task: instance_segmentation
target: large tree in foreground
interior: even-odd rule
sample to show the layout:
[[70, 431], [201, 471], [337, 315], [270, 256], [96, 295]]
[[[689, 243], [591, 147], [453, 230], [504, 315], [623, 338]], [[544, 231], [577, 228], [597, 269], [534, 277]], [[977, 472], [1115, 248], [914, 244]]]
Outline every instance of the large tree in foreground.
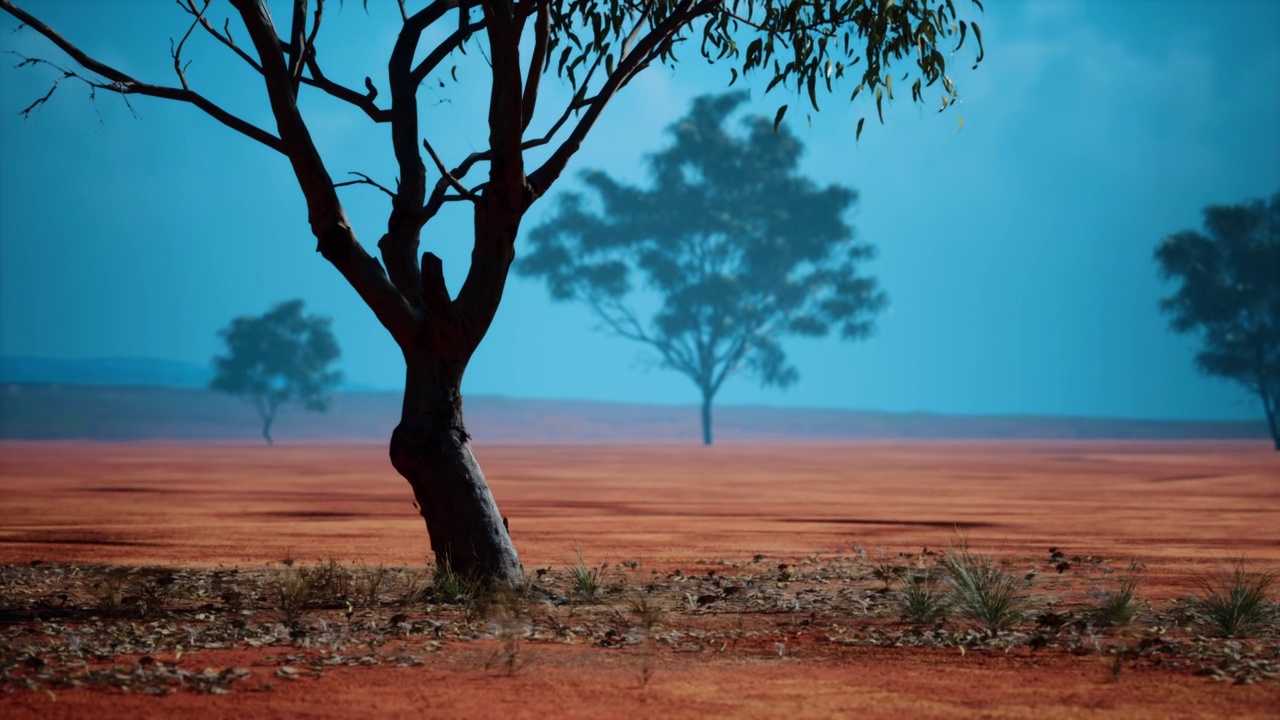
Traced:
[[[178, 0], [189, 16], [171, 46], [175, 84], [145, 81], [95, 57], [10, 0], [0, 0], [0, 8], [66, 52], [73, 65], [57, 68], [54, 89], [78, 79], [96, 91], [153, 97], [191, 104], [228, 127], [280, 154], [290, 164], [306, 203], [317, 250], [342, 274], [400, 346], [407, 366], [402, 417], [390, 441], [391, 463], [412, 485], [438, 561], [490, 581], [523, 582], [518, 556], [470, 446], [462, 415], [461, 381], [469, 360], [486, 334], [501, 300], [521, 220], [531, 205], [548, 192], [613, 98], [646, 68], [676, 64], [677, 52], [726, 63], [730, 81], [753, 71], [817, 104], [818, 90], [832, 89], [873, 96], [877, 111], [897, 86], [921, 103], [927, 88], [938, 88], [943, 110], [957, 99], [946, 61], [969, 35], [980, 41], [977, 25], [960, 18], [952, 0], [647, 0], [398, 0], [397, 35], [384, 66], [366, 69], [326, 67], [321, 30], [332, 4], [293, 0], [280, 28], [263, 0], [228, 0], [236, 23], [212, 15], [211, 0]], [[358, 181], [381, 189], [391, 198], [391, 209], [377, 246], [381, 262], [361, 245], [338, 197], [338, 185], [318, 150], [296, 100], [303, 91], [328, 94], [389, 129], [372, 131], [371, 138], [389, 137], [399, 172], [395, 183], [380, 183], [367, 176]], [[486, 95], [488, 146], [458, 156], [424, 138], [418, 92], [425, 82], [442, 83], [452, 77], [452, 63], [471, 63], [466, 77], [484, 76], [477, 89]], [[269, 107], [275, 128], [262, 127], [232, 113], [188, 84], [182, 53], [186, 44], [198, 38], [225, 46], [230, 61], [246, 63], [260, 78], [255, 91]], [[457, 294], [450, 296], [437, 254], [419, 251], [424, 228], [448, 202], [470, 203], [474, 213], [470, 266]], [[540, 100], [542, 83], [549, 73], [572, 86], [570, 100], [550, 109]], [[49, 60], [28, 57], [21, 64], [39, 68]], [[430, 113], [448, 113], [449, 105], [433, 105]], [[48, 100], [53, 89], [25, 112]]]
[[298, 403], [310, 412], [325, 412], [329, 405], [329, 394], [341, 380], [341, 373], [330, 367], [340, 356], [338, 344], [331, 330], [331, 319], [315, 315], [303, 316], [303, 300], [296, 299], [280, 303], [261, 316], [244, 316], [236, 318], [219, 333], [227, 347], [227, 353], [213, 358], [214, 375], [209, 384], [210, 389], [244, 399], [254, 406], [262, 423], [262, 436], [268, 444], [273, 444], [271, 430], [279, 407]]
[[1196, 364], [1203, 373], [1233, 380], [1260, 398], [1276, 450], [1280, 450], [1280, 190], [1267, 201], [1260, 199], [1236, 205], [1205, 207], [1204, 233], [1188, 229], [1167, 237], [1158, 246], [1154, 254], [1162, 277], [1180, 282], [1177, 292], [1161, 300], [1161, 309], [1169, 315], [1172, 329], [1180, 333], [1198, 333], [1204, 345], [1196, 356]]
[[[748, 98], [744, 92], [696, 98], [689, 114], [670, 127], [673, 145], [649, 157], [650, 190], [622, 184], [600, 171], [587, 171], [582, 177], [593, 198], [576, 193], [560, 195], [556, 214], [528, 234], [530, 250], [516, 266], [517, 272], [545, 279], [553, 299], [585, 302], [611, 333], [649, 346], [659, 366], [681, 373], [694, 382], [700, 392], [703, 443], [712, 444], [711, 404], [726, 380], [739, 371], [750, 372], [765, 386], [787, 387], [799, 378], [778, 340], [789, 335], [824, 337], [836, 326], [846, 340], [864, 337], [872, 330], [871, 317], [887, 303], [873, 278], [858, 275], [858, 264], [874, 255], [874, 247], [856, 240], [844, 217], [857, 199], [854, 191], [836, 184], [821, 188], [797, 172], [803, 146], [794, 134], [759, 115], [743, 119], [744, 134], [731, 133], [725, 126], [732, 112]], [[642, 322], [635, 299], [643, 291], [657, 296], [660, 303], [650, 322]]]

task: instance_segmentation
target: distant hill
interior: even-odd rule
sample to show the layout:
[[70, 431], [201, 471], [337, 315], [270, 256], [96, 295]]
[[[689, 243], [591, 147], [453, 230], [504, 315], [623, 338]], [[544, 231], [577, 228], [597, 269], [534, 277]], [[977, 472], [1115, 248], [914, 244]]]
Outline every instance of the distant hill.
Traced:
[[59, 384], [105, 386], [145, 386], [191, 388], [205, 388], [213, 372], [209, 367], [178, 361], [150, 358], [105, 358], [65, 359], [9, 356], [0, 358], [0, 384]]
[[[129, 387], [155, 387], [204, 389], [212, 376], [212, 367], [179, 361], [153, 358], [98, 358], [70, 359], [15, 356], [0, 356], [0, 384], [38, 384]], [[366, 385], [346, 382], [342, 384], [341, 390], [368, 391], [373, 389]]]
[[[223, 395], [193, 388], [0, 383], [0, 439], [259, 441], [256, 413], [248, 404]], [[1268, 439], [1263, 422], [1200, 422], [1018, 416], [968, 416], [740, 406], [717, 407], [716, 438], [728, 441], [768, 440], [953, 439]], [[478, 442], [699, 442], [699, 409], [695, 406], [667, 406], [596, 402], [516, 399], [488, 396], [466, 397], [467, 428]], [[345, 440], [386, 442], [398, 420], [401, 400], [399, 393], [339, 392], [327, 414], [308, 414], [290, 406], [282, 409], [272, 432], [279, 441]]]

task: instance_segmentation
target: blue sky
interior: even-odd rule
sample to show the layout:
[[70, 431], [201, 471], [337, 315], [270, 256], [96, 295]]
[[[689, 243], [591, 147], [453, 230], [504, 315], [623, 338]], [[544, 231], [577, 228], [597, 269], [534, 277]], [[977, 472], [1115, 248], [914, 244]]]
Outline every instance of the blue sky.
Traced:
[[[1130, 0], [993, 2], [981, 18], [988, 57], [975, 72], [967, 49], [952, 58], [963, 104], [941, 115], [899, 100], [854, 143], [853, 124], [872, 108], [829, 96], [809, 119], [799, 98], [753, 83], [753, 111], [771, 116], [780, 102], [792, 105], [787, 119], [808, 148], [801, 168], [819, 183], [840, 182], [861, 193], [852, 224], [881, 254], [867, 270], [878, 276], [892, 303], [867, 342], [789, 341], [786, 346], [802, 377], [790, 391], [762, 390], [745, 378], [728, 381], [717, 402], [953, 413], [1015, 413], [1162, 418], [1256, 418], [1259, 407], [1241, 390], [1193, 371], [1194, 339], [1169, 334], [1156, 302], [1171, 289], [1157, 278], [1151, 252], [1162, 236], [1199, 225], [1202, 206], [1263, 197], [1280, 188], [1280, 3], [1267, 0]], [[302, 296], [312, 311], [331, 316], [344, 354], [341, 368], [352, 382], [380, 388], [402, 387], [402, 361], [395, 345], [334, 269], [314, 252], [302, 200], [284, 159], [184, 105], [134, 97], [137, 120], [119, 99], [64, 83], [40, 112], [24, 122], [17, 112], [47, 91], [57, 73], [17, 68], [5, 57], [0, 84], [0, 354], [60, 357], [151, 356], [205, 364], [219, 349], [216, 331], [236, 315], [260, 313], [279, 300]], [[585, 308], [551, 303], [541, 285], [513, 276], [498, 317], [467, 372], [465, 393], [693, 404], [697, 393], [682, 375], [645, 368], [638, 346], [599, 333]], [[643, 155], [663, 146], [665, 126], [686, 112], [691, 97], [725, 88], [728, 71], [692, 59], [675, 69], [652, 68], [611, 105], [556, 190], [572, 188], [576, 171], [590, 167], [641, 182]], [[171, 2], [21, 2], [85, 50], [147, 81], [174, 83], [168, 39], [186, 30], [185, 16]], [[380, 79], [395, 30], [393, 4], [374, 0], [368, 16], [354, 2], [330, 11], [320, 39], [327, 73], [357, 87], [366, 73]], [[325, 97], [304, 97], [304, 109], [334, 177], [355, 170], [394, 182], [386, 128]], [[482, 76], [474, 53], [460, 62], [458, 87], [423, 89], [424, 133], [453, 162], [485, 142]], [[261, 124], [270, 124], [261, 83], [219, 48], [197, 36], [189, 49], [191, 86]], [[469, 258], [470, 217], [453, 211], [429, 225], [422, 243], [445, 259], [447, 279], [456, 290]], [[380, 237], [389, 203], [378, 191], [357, 187], [342, 191], [348, 212], [367, 248]], [[58, 58], [42, 37], [0, 17], [0, 49]], [[546, 128], [564, 91], [552, 88], [533, 127]], [[526, 231], [548, 215], [552, 203], [544, 200], [526, 217]]]

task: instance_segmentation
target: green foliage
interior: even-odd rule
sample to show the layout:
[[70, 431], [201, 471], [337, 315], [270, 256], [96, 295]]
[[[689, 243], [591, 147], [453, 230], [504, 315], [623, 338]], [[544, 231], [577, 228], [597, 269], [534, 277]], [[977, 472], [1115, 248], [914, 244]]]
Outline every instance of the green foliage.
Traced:
[[1022, 620], [1029, 609], [1029, 596], [1025, 591], [1026, 581], [998, 567], [990, 556], [973, 553], [963, 545], [944, 554], [943, 563], [950, 586], [950, 605], [961, 615], [967, 617], [992, 632], [1008, 629]]
[[[685, 374], [698, 386], [708, 405], [730, 375], [745, 369], [765, 385], [785, 387], [797, 381], [798, 371], [788, 363], [779, 340], [787, 336], [824, 336], [836, 328], [845, 339], [865, 338], [872, 330], [872, 317], [887, 304], [874, 278], [859, 275], [859, 266], [874, 255], [874, 247], [858, 240], [844, 218], [858, 197], [854, 191], [838, 185], [820, 187], [798, 173], [801, 141], [784, 127], [776, 133], [769, 119], [752, 115], [741, 121], [742, 133], [730, 133], [725, 126], [730, 115], [747, 99], [744, 93], [696, 98], [688, 115], [669, 128], [674, 144], [648, 158], [651, 188], [625, 185], [597, 170], [583, 176], [592, 197], [578, 193], [562, 194], [556, 215], [529, 233], [529, 249], [516, 272], [545, 280], [553, 299], [584, 301], [614, 334], [649, 345], [659, 366]], [[635, 309], [638, 294], [656, 294], [662, 302], [650, 322], [643, 322]]]
[[340, 352], [328, 318], [303, 315], [303, 300], [292, 300], [279, 304], [262, 316], [237, 318], [219, 333], [226, 343], [227, 354], [214, 357], [215, 376], [210, 383], [210, 389], [245, 399], [254, 404], [264, 424], [263, 435], [271, 443], [270, 427], [280, 406], [292, 403], [302, 404], [307, 411], [324, 412], [328, 407], [328, 394], [341, 381], [341, 374], [329, 367], [339, 358]]
[[[819, 108], [818, 94], [843, 88], [854, 100], [865, 90], [873, 95], [878, 118], [883, 122], [883, 102], [894, 97], [894, 72], [900, 89], [908, 87], [912, 101], [924, 103], [927, 89], [939, 86], [940, 112], [958, 100], [957, 89], [947, 73], [947, 60], [971, 38], [978, 44], [975, 66], [983, 59], [981, 30], [976, 22], [959, 17], [954, 0], [856, 0], [834, 3], [824, 0], [709, 0], [697, 1], [661, 0], [644, 4], [640, 13], [623, 0], [573, 0], [550, 4], [550, 37], [545, 64], [585, 94], [586, 88], [602, 63], [609, 82], [625, 83], [637, 71], [650, 64], [675, 65], [678, 54], [694, 53], [709, 62], [726, 64], [731, 86], [741, 76], [759, 72], [770, 79], [766, 92], [779, 87], [804, 96], [815, 111]], [[779, 121], [788, 107], [783, 104], [776, 113]]]
[[1258, 573], [1245, 572], [1243, 560], [1237, 558], [1229, 568], [1220, 569], [1214, 577], [1197, 579], [1203, 593], [1195, 602], [1195, 606], [1207, 623], [1219, 634], [1226, 637], [1248, 636], [1264, 630], [1273, 624], [1280, 615], [1280, 610], [1277, 606], [1273, 587], [1277, 576], [1274, 572]]
[[1161, 309], [1170, 316], [1171, 328], [1177, 332], [1198, 334], [1204, 344], [1195, 361], [1201, 372], [1237, 382], [1261, 398], [1276, 447], [1280, 450], [1280, 191], [1266, 201], [1260, 199], [1238, 205], [1205, 207], [1205, 234], [1188, 229], [1165, 238], [1154, 253], [1162, 277], [1179, 282], [1177, 292], [1161, 300]]
[[569, 571], [573, 593], [581, 600], [590, 602], [596, 599], [603, 585], [603, 567], [590, 567], [586, 565], [580, 548], [576, 548], [576, 564], [570, 567]]
[[933, 569], [919, 573], [910, 574], [904, 579], [899, 596], [899, 607], [903, 618], [914, 623], [929, 624], [942, 620], [951, 612], [950, 602], [944, 585]]
[[431, 593], [436, 601], [445, 604], [465, 604], [471, 601], [476, 595], [479, 585], [475, 580], [456, 570], [453, 566], [449, 555], [445, 554], [437, 563], [431, 586]]

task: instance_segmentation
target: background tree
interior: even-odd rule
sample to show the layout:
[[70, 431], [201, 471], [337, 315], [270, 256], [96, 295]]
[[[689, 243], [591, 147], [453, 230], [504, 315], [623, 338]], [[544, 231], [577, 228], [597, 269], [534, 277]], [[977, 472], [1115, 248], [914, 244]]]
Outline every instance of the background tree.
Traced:
[[1161, 300], [1161, 309], [1170, 315], [1171, 328], [1177, 332], [1199, 334], [1204, 346], [1196, 355], [1196, 364], [1202, 372], [1236, 381], [1260, 398], [1276, 450], [1280, 450], [1280, 190], [1267, 201], [1260, 199], [1237, 205], [1205, 207], [1205, 234], [1188, 229], [1165, 238], [1154, 252], [1162, 277], [1180, 282], [1177, 292]]
[[245, 316], [234, 319], [230, 325], [219, 332], [227, 346], [227, 354], [213, 357], [215, 374], [209, 385], [210, 389], [245, 399], [254, 405], [263, 424], [262, 435], [268, 444], [274, 444], [270, 431], [279, 408], [286, 404], [300, 404], [309, 412], [325, 412], [329, 405], [328, 393], [336, 388], [341, 379], [341, 373], [330, 367], [340, 356], [338, 344], [331, 330], [331, 319], [313, 315], [304, 317], [302, 299], [282, 302], [260, 317]]
[[[732, 112], [747, 100], [745, 92], [696, 98], [688, 115], [668, 128], [674, 144], [648, 158], [651, 189], [623, 185], [599, 171], [586, 171], [582, 178], [596, 200], [577, 193], [561, 194], [556, 214], [529, 233], [530, 251], [516, 271], [545, 280], [554, 299], [584, 301], [612, 334], [648, 345], [656, 353], [658, 366], [685, 374], [700, 389], [703, 444], [712, 444], [711, 404], [728, 376], [748, 370], [765, 386], [787, 387], [800, 377], [778, 341], [788, 335], [823, 337], [836, 325], [845, 339], [864, 338], [872, 329], [871, 317], [887, 303], [873, 278], [858, 276], [858, 265], [875, 254], [871, 245], [857, 241], [844, 217], [857, 199], [855, 191], [835, 184], [821, 189], [797, 172], [803, 145], [784, 125], [777, 129], [765, 117], [751, 116], [743, 120], [744, 135], [731, 134], [724, 125]], [[642, 292], [657, 294], [661, 303], [648, 324], [640, 320], [635, 298]]]
[[[371, 73], [325, 65], [319, 35], [327, 3], [293, 0], [279, 30], [265, 0], [228, 0], [238, 23], [210, 16], [211, 0], [178, 0], [190, 21], [170, 45], [176, 84], [147, 83], [89, 54], [10, 0], [0, 0], [0, 8], [53, 43], [75, 64], [67, 68], [42, 58], [20, 58], [21, 67], [52, 66], [51, 90], [24, 110], [29, 115], [59, 88], [79, 81], [95, 92], [140, 95], [188, 103], [226, 126], [285, 156], [303, 193], [318, 251], [343, 275], [402, 349], [407, 369], [402, 417], [390, 440], [391, 462], [412, 486], [438, 561], [491, 582], [523, 583], [520, 561], [475, 457], [463, 422], [461, 384], [463, 373], [492, 322], [502, 297], [521, 220], [531, 205], [549, 191], [613, 97], [649, 66], [677, 64], [676, 49], [728, 64], [730, 81], [757, 70], [777, 86], [805, 95], [816, 110], [818, 89], [873, 94], [877, 112], [893, 93], [893, 79], [919, 103], [928, 87], [940, 87], [943, 110], [958, 98], [946, 62], [971, 34], [982, 47], [978, 26], [959, 17], [953, 0], [857, 0], [836, 4], [823, 0], [464, 0], [397, 1], [396, 38], [387, 60]], [[302, 92], [325, 93], [378, 123], [391, 126], [371, 136], [390, 139], [399, 176], [383, 184], [366, 174], [335, 184], [298, 105]], [[461, 74], [485, 95], [488, 144], [447, 163], [422, 131], [422, 110], [445, 115], [451, 106], [419, 102], [419, 88], [455, 80], [454, 63], [471, 63]], [[191, 87], [182, 51], [195, 38], [219, 44], [258, 75], [275, 129], [258, 126]], [[474, 211], [470, 265], [459, 291], [449, 294], [438, 255], [419, 252], [423, 229], [448, 202], [470, 203]], [[392, 205], [374, 258], [359, 241], [336, 191], [344, 185], [367, 185], [386, 193]], [[572, 97], [549, 113], [540, 99], [541, 82], [551, 72], [572, 86]], [[488, 169], [479, 184], [462, 182], [477, 166]], [[252, 98], [247, 88], [236, 91], [237, 107]]]

